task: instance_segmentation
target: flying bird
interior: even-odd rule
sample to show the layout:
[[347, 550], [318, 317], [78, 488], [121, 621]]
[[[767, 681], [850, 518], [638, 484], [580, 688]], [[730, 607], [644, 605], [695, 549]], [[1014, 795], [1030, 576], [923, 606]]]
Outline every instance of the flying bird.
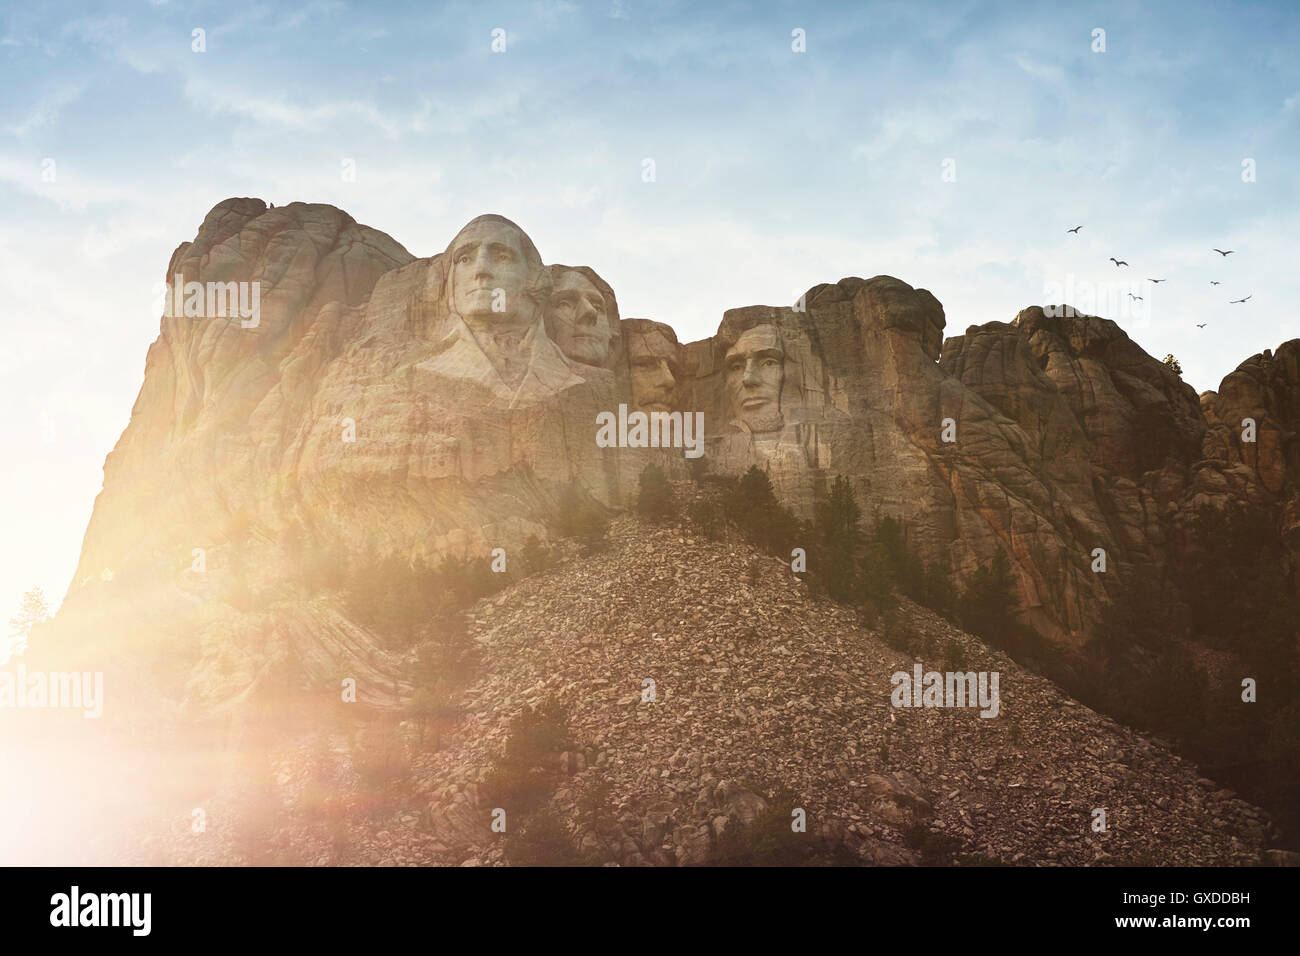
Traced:
[[1215, 286], [1222, 284], [1219, 282], [1214, 280], [1210, 280], [1210, 285]]
[[1207, 323], [1200, 323], [1195, 327], [1200, 328], [1204, 328], [1206, 324]]
[[1156, 284], [1167, 281], [1167, 279], [1148, 279], [1147, 281], [1152, 282], [1150, 283]]
[[1082, 227], [1081, 225], [1067, 230], [1067, 233], [1072, 233], [1077, 234]]
[[1240, 304], [1245, 302], [1254, 295], [1252, 294], [1242, 299], [1238, 300], [1230, 300], [1230, 304]]
[[1114, 262], [1117, 267], [1130, 265], [1126, 261], [1118, 260], [1114, 257], [1110, 257], [1110, 261]]
[[1226, 257], [1227, 255], [1231, 254], [1236, 250], [1227, 250], [1227, 251], [1216, 249], [1211, 250], [1217, 252], [1222, 256]]
[[1128, 294], [1131, 299], [1141, 300], [1144, 298], [1141, 296], [1135, 295], [1131, 293]]

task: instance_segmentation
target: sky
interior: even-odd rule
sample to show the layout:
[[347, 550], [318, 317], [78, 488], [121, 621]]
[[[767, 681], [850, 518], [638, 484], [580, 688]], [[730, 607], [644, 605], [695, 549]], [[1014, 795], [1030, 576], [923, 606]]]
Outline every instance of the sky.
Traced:
[[1300, 5], [1293, 3], [841, 3], [549, 2], [240, 4], [125, 1], [100, 4], [5, 4], [0, 11], [0, 288], [6, 452], [0, 475], [0, 612], [39, 585], [55, 607], [69, 585], [106, 457], [127, 424], [159, 322], [155, 293], [171, 254], [218, 201], [234, 196], [334, 204], [423, 257], [439, 253], [464, 222], [485, 211], [507, 215], [529, 233], [547, 262], [590, 265], [616, 289], [621, 314], [670, 322], [684, 342], [713, 334], [724, 310], [751, 304], [788, 305], [815, 283], [886, 274], [932, 291], [945, 307], [948, 335], [1052, 301], [1115, 319], [1151, 355], [1175, 354], [1196, 390], [1211, 389], [1245, 358], [1299, 335], [1300, 272], [1291, 261], [1300, 247]]

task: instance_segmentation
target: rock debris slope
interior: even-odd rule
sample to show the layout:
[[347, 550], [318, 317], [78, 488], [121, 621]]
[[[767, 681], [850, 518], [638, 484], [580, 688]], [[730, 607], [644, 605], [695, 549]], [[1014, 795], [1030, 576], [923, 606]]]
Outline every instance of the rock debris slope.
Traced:
[[[279, 785], [274, 828], [265, 839], [281, 861], [375, 865], [493, 865], [507, 862], [508, 833], [527, 817], [507, 811], [507, 835], [492, 832], [486, 778], [504, 747], [511, 718], [525, 708], [558, 699], [568, 713], [569, 747], [547, 755], [548, 807], [562, 823], [570, 846], [590, 863], [674, 866], [714, 863], [721, 835], [752, 824], [775, 787], [789, 787], [807, 813], [807, 839], [847, 860], [872, 865], [973, 862], [1031, 865], [1252, 865], [1275, 831], [1267, 814], [1206, 779], [1161, 741], [1123, 727], [1063, 695], [1058, 688], [926, 610], [905, 601], [890, 626], [907, 628], [936, 653], [913, 657], [891, 648], [850, 611], [812, 596], [786, 565], [737, 541], [708, 542], [673, 527], [650, 528], [625, 517], [613, 523], [610, 549], [528, 578], [473, 608], [472, 637], [482, 652], [474, 673], [454, 701], [461, 715], [435, 748], [417, 747], [411, 725], [401, 727], [414, 761], [407, 804], [377, 817], [344, 810], [359, 799], [341, 794], [334, 805], [347, 821], [331, 829], [313, 820], [305, 786], [324, 741], [332, 778], [345, 790], [361, 786], [345, 738], [316, 732], [274, 749], [270, 764]], [[890, 675], [920, 662], [939, 671], [955, 643], [968, 670], [1000, 672], [1000, 712], [983, 719], [976, 709], [892, 708]], [[212, 834], [196, 840], [180, 820], [138, 849], [144, 861], [182, 863], [244, 863], [216, 825]], [[604, 813], [592, 818], [583, 798], [601, 780], [609, 784]], [[238, 805], [226, 792], [202, 800], [214, 821]], [[1095, 808], [1106, 809], [1108, 833], [1090, 829]], [[644, 679], [654, 679], [657, 701], [643, 702]]]
[[[966, 669], [1000, 672], [1000, 714], [982, 719], [974, 709], [897, 709], [890, 706], [891, 673], [911, 670], [916, 659], [892, 649], [841, 607], [813, 598], [786, 565], [738, 543], [703, 541], [675, 528], [649, 530], [630, 519], [618, 520], [609, 552], [573, 559], [475, 606], [473, 636], [483, 653], [475, 676], [454, 703], [464, 711], [437, 751], [419, 757], [412, 775], [422, 813], [406, 808], [384, 823], [355, 828], [346, 861], [373, 864], [491, 864], [503, 861], [503, 836], [492, 833], [484, 780], [504, 745], [510, 718], [525, 707], [559, 699], [568, 711], [572, 749], [547, 757], [555, 789], [549, 801], [573, 844], [591, 860], [626, 865], [687, 865], [711, 862], [720, 834], [753, 821], [773, 786], [789, 787], [807, 812], [809, 838], [868, 864], [899, 865], [977, 858], [1019, 864], [1133, 864], [1243, 865], [1257, 863], [1271, 826], [1266, 814], [1213, 784], [1160, 742], [1105, 719], [929, 612], [907, 602], [896, 621], [942, 649], [921, 661], [936, 670], [951, 641], [960, 646]], [[608, 814], [586, 827], [581, 795], [600, 779], [609, 781]], [[333, 860], [312, 828], [286, 826], [279, 838]], [[952, 839], [947, 856], [930, 859], [916, 839], [917, 827]], [[301, 772], [301, 752], [286, 749], [276, 758], [286, 778]], [[1091, 832], [1093, 809], [1106, 809], [1109, 833]], [[644, 678], [655, 680], [657, 702], [642, 702]]]

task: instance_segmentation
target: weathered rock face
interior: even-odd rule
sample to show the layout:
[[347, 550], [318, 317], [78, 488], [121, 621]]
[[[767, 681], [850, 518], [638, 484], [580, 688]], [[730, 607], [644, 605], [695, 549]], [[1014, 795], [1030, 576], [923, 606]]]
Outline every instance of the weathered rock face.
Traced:
[[[851, 477], [862, 509], [900, 518], [910, 545], [961, 584], [1001, 546], [1013, 560], [1024, 621], [1059, 644], [1078, 644], [1093, 630], [1115, 577], [1091, 572], [1092, 549], [1105, 548], [1111, 570], [1162, 566], [1178, 523], [1194, 504], [1239, 501], [1269, 510], [1294, 553], [1300, 556], [1300, 339], [1249, 360], [1202, 398], [1107, 320], [1026, 309], [1010, 323], [990, 323], [943, 342], [944, 309], [931, 294], [885, 275], [816, 286], [794, 308], [755, 306], [727, 311], [715, 337], [681, 346], [669, 325], [620, 317], [613, 290], [590, 268], [547, 265], [529, 237], [508, 219], [484, 215], [465, 226], [442, 253], [422, 260], [331, 206], [297, 204], [270, 210], [258, 199], [219, 203], [168, 266], [169, 282], [202, 284], [197, 307], [163, 319], [130, 424], [111, 456], [64, 613], [77, 630], [100, 634], [149, 623], [207, 646], [232, 625], [209, 607], [223, 600], [222, 576], [242, 566], [272, 584], [293, 558], [278, 543], [293, 525], [321, 549], [394, 551], [407, 557], [474, 556], [545, 534], [562, 490], [574, 484], [611, 511], [630, 504], [642, 466], [653, 460], [683, 470], [683, 449], [601, 447], [595, 422], [603, 412], [704, 413], [704, 451], [712, 472], [737, 475], [754, 464], [768, 471], [783, 502], [805, 518], [836, 474]], [[262, 614], [244, 666], [214, 668], [206, 651], [194, 673], [220, 672], [190, 695], [219, 700], [290, 652], [319, 678], [344, 659], [365, 658], [380, 684], [386, 661], [369, 634], [337, 611], [285, 606]], [[208, 288], [214, 283], [248, 283], [258, 314], [213, 313]], [[1242, 442], [1242, 419], [1257, 421], [1258, 442]], [[194, 621], [195, 597], [209, 609]]]
[[[259, 199], [223, 201], [208, 214], [194, 242], [179, 246], [167, 268], [167, 283], [258, 283], [260, 314], [256, 326], [247, 328], [239, 318], [166, 315], [146, 361], [145, 380], [126, 431], [105, 464], [105, 490], [97, 501], [73, 589], [108, 570], [115, 575], [129, 564], [162, 559], [165, 566], [184, 566], [183, 555], [162, 553], [186, 540], [193, 548], [217, 541], [233, 515], [284, 493], [275, 480], [282, 477], [293, 435], [310, 412], [315, 377], [342, 347], [379, 277], [412, 259], [403, 248], [384, 234], [362, 226], [333, 207], [297, 204], [269, 211]], [[177, 538], [178, 528], [207, 528], [205, 535]]]
[[[999, 486], [1006, 490], [1006, 506], [984, 511], [1021, 569], [1027, 616], [1036, 629], [1051, 634], [1060, 626], [1074, 635], [1085, 633], [1103, 598], [1102, 585], [1139, 563], [1158, 566], [1163, 560], [1168, 512], [1177, 508], [1188, 466], [1194, 461], [1205, 426], [1193, 390], [1162, 364], [1151, 359], [1111, 321], [1085, 316], [1052, 317], [1035, 308], [1022, 311], [1011, 324], [990, 323], [946, 343], [940, 366], [994, 408], [1013, 428], [1002, 431], [1009, 447], [984, 444], [960, 473], [980, 476], [981, 495], [997, 500]], [[1090, 556], [1095, 548], [1105, 549], [1112, 578], [1092, 573]], [[1052, 608], [1059, 609], [1061, 619], [1051, 622]], [[987, 552], [977, 546], [971, 558]]]
[[[1185, 494], [1190, 503], [1221, 507], [1228, 502], [1245, 502], [1276, 516], [1277, 531], [1292, 557], [1292, 581], [1300, 592], [1300, 438], [1296, 435], [1300, 422], [1300, 339], [1281, 343], [1275, 355], [1269, 351], [1249, 358], [1223, 380], [1218, 392], [1202, 393], [1201, 406], [1207, 425], [1198, 460]], [[1243, 440], [1253, 422], [1255, 442]]]

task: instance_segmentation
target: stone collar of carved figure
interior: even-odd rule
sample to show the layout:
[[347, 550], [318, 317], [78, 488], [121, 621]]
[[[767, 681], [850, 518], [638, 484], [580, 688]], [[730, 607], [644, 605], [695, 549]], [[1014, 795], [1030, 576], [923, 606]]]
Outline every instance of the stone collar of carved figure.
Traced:
[[727, 352], [724, 360], [727, 386], [733, 417], [748, 431], [763, 435], [779, 433], [785, 423], [781, 405], [781, 395], [784, 378], [785, 352], [778, 329], [772, 324], [756, 326], [745, 331]]
[[526, 332], [518, 347], [518, 354], [527, 364], [518, 375], [507, 379], [485, 351], [471, 328], [458, 316], [452, 316], [446, 333], [436, 346], [434, 355], [417, 366], [420, 370], [452, 379], [468, 380], [488, 389], [495, 399], [512, 407], [532, 404], [545, 399], [571, 386], [584, 383], [584, 379], [575, 373], [573, 365], [546, 336], [539, 322]]

